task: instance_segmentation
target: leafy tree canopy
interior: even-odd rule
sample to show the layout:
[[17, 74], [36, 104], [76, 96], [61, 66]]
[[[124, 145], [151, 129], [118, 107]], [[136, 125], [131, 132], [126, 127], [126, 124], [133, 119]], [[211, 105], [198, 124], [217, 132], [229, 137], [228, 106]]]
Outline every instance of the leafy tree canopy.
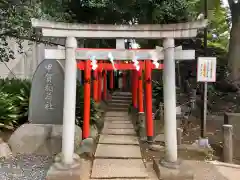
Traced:
[[19, 46], [19, 50], [21, 50], [21, 41], [24, 39], [36, 40], [36, 36], [32, 28], [31, 29], [31, 24], [30, 19], [33, 18], [46, 19], [60, 21], [68, 21], [72, 18], [70, 14], [67, 10], [67, 6], [60, 1], [56, 0], [41, 0], [43, 1], [37, 0], [1, 0], [0, 3], [0, 50], [1, 56], [0, 61], [7, 61], [11, 59], [14, 59], [13, 52], [8, 45], [7, 37], [11, 37], [16, 38], [18, 41]]
[[[203, 9], [203, 1], [199, 0], [1, 0], [0, 5], [0, 29], [0, 44], [1, 61], [5, 61], [14, 58], [11, 50], [8, 46], [6, 38], [8, 36], [17, 38], [18, 40], [25, 39], [31, 39], [36, 40], [36, 36], [31, 26], [30, 19], [33, 18], [70, 22], [91, 23], [120, 24], [137, 23], [142, 24], [147, 23], [152, 24], [159, 23], [163, 24], [168, 23], [185, 22], [189, 20], [195, 20], [199, 14]], [[222, 34], [227, 28], [228, 24], [224, 23], [226, 14], [223, 8], [221, 11], [221, 15], [215, 13], [215, 17], [210, 24], [211, 30], [210, 34], [215, 34], [218, 38], [212, 38], [211, 36], [209, 43], [213, 43], [213, 42], [219, 46], [226, 46], [228, 41]], [[215, 7], [214, 2], [218, 0], [209, 0], [213, 5], [209, 6]], [[112, 44], [108, 42], [104, 44]], [[20, 47], [21, 50], [21, 43], [19, 43]], [[215, 12], [219, 12], [215, 9]]]

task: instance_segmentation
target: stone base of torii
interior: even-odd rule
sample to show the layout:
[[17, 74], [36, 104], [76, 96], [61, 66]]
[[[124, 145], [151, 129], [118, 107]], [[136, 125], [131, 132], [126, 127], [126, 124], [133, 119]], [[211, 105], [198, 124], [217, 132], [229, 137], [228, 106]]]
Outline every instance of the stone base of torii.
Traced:
[[[150, 60], [164, 60], [163, 82], [164, 86], [164, 115], [165, 125], [164, 129], [165, 137], [165, 151], [166, 153], [164, 159], [156, 164], [160, 168], [160, 164], [169, 168], [177, 168], [179, 164], [177, 152], [176, 113], [176, 96], [175, 73], [175, 59], [180, 57], [180, 60], [196, 59], [194, 56], [188, 54], [184, 57], [184, 51], [175, 51], [175, 46], [174, 39], [187, 38], [196, 37], [198, 28], [204, 28], [207, 24], [207, 20], [188, 23], [184, 23], [163, 25], [134, 25], [130, 26], [104, 25], [97, 25], [69, 24], [44, 21], [33, 19], [32, 22], [32, 26], [41, 29], [43, 36], [52, 37], [62, 37], [66, 38], [66, 43], [65, 50], [46, 50], [45, 59], [66, 59], [65, 66], [64, 100], [63, 127], [62, 152], [60, 157], [56, 158], [61, 165], [57, 168], [64, 170], [70, 170], [78, 167], [79, 157], [74, 154], [74, 138], [75, 116], [76, 92], [76, 84], [77, 72], [76, 59], [82, 60], [89, 63], [86, 63], [85, 74], [89, 74], [91, 61], [88, 60], [95, 56], [96, 60], [109, 60], [109, 52], [105, 53], [100, 50], [97, 52], [93, 50], [82, 50], [76, 52], [77, 46], [77, 42], [76, 38], [126, 39], [130, 38], [141, 39], [163, 39], [163, 49], [148, 50], [148, 51], [136, 50], [132, 52], [128, 50], [121, 49], [113, 50], [109, 50], [111, 55], [118, 60], [128, 60], [133, 58], [133, 54], [139, 58], [139, 60], [146, 60], [146, 62], [150, 62]], [[88, 101], [91, 97], [85, 97], [86, 101], [83, 102], [90, 106]], [[88, 110], [84, 112], [84, 117], [89, 117], [89, 113]], [[84, 89], [90, 91], [90, 85]], [[152, 111], [147, 106], [146, 111]], [[90, 96], [90, 93], [86, 93], [85, 96]], [[152, 91], [149, 87], [147, 91]], [[89, 123], [89, 119], [85, 124]]]

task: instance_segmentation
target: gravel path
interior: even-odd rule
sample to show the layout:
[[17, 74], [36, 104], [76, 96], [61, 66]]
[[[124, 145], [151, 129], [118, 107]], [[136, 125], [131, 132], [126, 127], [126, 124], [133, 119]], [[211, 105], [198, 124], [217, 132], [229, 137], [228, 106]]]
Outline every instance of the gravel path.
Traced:
[[53, 157], [37, 155], [26, 155], [20, 154], [8, 159], [1, 158], [0, 161], [0, 180], [45, 180], [47, 171], [52, 163], [53, 163]]

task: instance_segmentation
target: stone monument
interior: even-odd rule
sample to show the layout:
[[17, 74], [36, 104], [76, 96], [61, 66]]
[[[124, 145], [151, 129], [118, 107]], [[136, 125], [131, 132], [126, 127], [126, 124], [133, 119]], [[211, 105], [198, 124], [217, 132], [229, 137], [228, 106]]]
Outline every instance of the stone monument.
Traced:
[[55, 60], [43, 60], [39, 65], [33, 77], [30, 97], [29, 108], [29, 116], [28, 118], [30, 123], [37, 124], [63, 124], [63, 112], [64, 90], [64, 70], [62, 66], [59, 61]]

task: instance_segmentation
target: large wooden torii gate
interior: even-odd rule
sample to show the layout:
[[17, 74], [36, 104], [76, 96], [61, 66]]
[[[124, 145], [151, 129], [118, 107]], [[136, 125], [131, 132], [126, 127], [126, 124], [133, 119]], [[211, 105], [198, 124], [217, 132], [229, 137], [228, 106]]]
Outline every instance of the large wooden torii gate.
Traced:
[[[174, 39], [187, 38], [195, 37], [199, 28], [204, 28], [207, 24], [207, 20], [185, 23], [162, 25], [104, 25], [92, 24], [88, 25], [80, 24], [72, 24], [44, 21], [32, 19], [32, 26], [36, 28], [40, 28], [44, 37], [62, 37], [66, 38], [66, 45], [65, 49], [58, 52], [54, 59], [66, 59], [65, 66], [64, 102], [62, 153], [63, 157], [62, 161], [65, 164], [69, 164], [73, 163], [74, 145], [75, 108], [76, 98], [76, 74], [77, 68], [76, 63], [76, 59], [86, 60], [85, 65], [86, 67], [90, 67], [90, 56], [98, 57], [100, 61], [108, 58], [106, 52], [98, 49], [99, 55], [96, 50], [87, 50], [80, 49], [76, 54], [77, 44], [76, 38], [86, 38], [117, 39], [127, 39], [131, 38], [136, 39], [164, 39], [163, 44], [163, 53], [159, 56], [160, 50], [144, 50], [139, 52], [135, 50], [135, 54], [143, 52], [144, 59], [149, 65], [147, 66], [151, 67], [151, 59], [164, 59], [164, 70], [163, 74], [164, 92], [164, 115], [165, 125], [164, 129], [165, 137], [165, 146], [166, 152], [165, 161], [173, 164], [177, 162], [177, 146], [176, 123], [176, 98], [175, 75], [175, 50]], [[128, 51], [120, 49], [110, 51], [116, 60], [131, 59], [133, 54]], [[90, 68], [85, 68], [85, 73], [89, 74]], [[50, 57], [52, 53], [45, 53]], [[149, 87], [145, 91], [152, 91]], [[102, 56], [101, 51], [105, 52]], [[84, 66], [80, 64], [79, 67]], [[148, 71], [146, 74], [150, 74]], [[109, 50], [107, 52], [109, 55]], [[189, 58], [193, 59], [194, 57]]]

